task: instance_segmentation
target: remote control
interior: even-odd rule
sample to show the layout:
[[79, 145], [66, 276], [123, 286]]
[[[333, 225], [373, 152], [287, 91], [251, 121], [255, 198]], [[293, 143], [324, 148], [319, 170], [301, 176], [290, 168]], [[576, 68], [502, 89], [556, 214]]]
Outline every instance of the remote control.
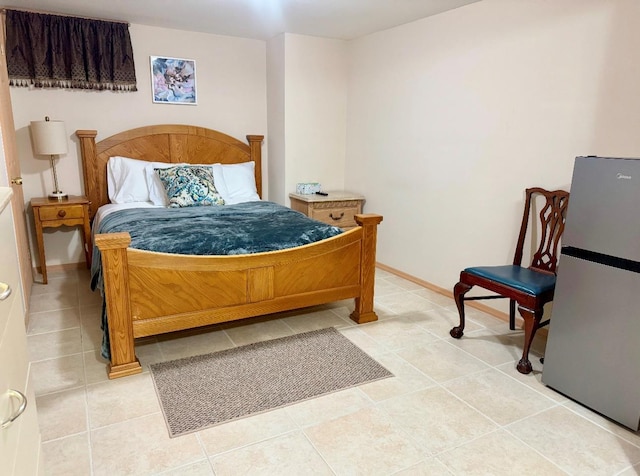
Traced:
[[328, 193], [319, 191], [318, 192], [314, 192], [318, 195], [324, 196], [328, 196]]

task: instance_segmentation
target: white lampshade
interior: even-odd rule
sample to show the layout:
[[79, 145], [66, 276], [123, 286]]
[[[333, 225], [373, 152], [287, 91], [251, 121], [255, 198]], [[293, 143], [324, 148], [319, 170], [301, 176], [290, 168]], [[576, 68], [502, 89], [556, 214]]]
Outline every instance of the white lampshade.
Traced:
[[68, 141], [64, 121], [52, 121], [47, 117], [45, 121], [31, 121], [31, 129], [33, 141], [34, 153], [37, 155], [55, 155], [66, 154], [68, 149], [67, 144]]

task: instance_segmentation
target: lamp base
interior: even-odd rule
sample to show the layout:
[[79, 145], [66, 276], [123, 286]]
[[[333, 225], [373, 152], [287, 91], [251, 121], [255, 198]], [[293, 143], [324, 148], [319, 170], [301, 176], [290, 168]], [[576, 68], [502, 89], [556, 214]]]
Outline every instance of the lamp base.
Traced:
[[55, 199], [62, 200], [68, 197], [68, 194], [61, 191], [55, 191], [48, 194], [49, 198], [53, 198]]

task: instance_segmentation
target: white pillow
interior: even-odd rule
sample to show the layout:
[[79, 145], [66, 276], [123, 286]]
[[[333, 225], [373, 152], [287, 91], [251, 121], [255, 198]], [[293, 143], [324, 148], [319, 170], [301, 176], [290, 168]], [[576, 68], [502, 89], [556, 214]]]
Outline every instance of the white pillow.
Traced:
[[[216, 164], [212, 165], [216, 187], [227, 205], [260, 200], [257, 190], [255, 180], [255, 161], [236, 164]], [[222, 176], [222, 180], [218, 179]]]
[[231, 204], [228, 200], [230, 198], [225, 181], [224, 176], [222, 165], [218, 163], [219, 164], [212, 164], [211, 167], [214, 179], [215, 186], [219, 193], [225, 201], [225, 204]]
[[150, 201], [148, 186], [145, 172], [145, 168], [149, 162], [119, 156], [109, 157], [107, 165], [107, 175], [108, 195], [111, 202], [118, 204], [134, 202], [146, 202]]

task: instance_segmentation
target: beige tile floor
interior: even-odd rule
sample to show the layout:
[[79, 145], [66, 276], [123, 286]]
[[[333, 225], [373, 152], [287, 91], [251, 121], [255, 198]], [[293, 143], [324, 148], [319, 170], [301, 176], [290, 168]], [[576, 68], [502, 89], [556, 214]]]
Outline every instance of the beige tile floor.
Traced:
[[[629, 475], [640, 474], [640, 436], [580, 406], [541, 384], [540, 356], [544, 349], [544, 338], [537, 339], [532, 357], [535, 372], [524, 377], [513, 368], [520, 355], [522, 332], [508, 330], [507, 324], [481, 312], [470, 310], [465, 337], [457, 342], [447, 332], [458, 321], [453, 301], [379, 269], [376, 282], [376, 308], [381, 320], [358, 326], [348, 319], [350, 302], [342, 302], [268, 319], [249, 321], [223, 329], [146, 339], [136, 347], [145, 372], [109, 382], [100, 353], [99, 299], [89, 288], [86, 270], [52, 274], [48, 285], [35, 284], [32, 297], [28, 341], [42, 437], [46, 474], [55, 475], [287, 475], [327, 474], [334, 475]], [[169, 438], [148, 369], [150, 363], [223, 349], [332, 325], [394, 373], [395, 377], [354, 388], [173, 439]]]

